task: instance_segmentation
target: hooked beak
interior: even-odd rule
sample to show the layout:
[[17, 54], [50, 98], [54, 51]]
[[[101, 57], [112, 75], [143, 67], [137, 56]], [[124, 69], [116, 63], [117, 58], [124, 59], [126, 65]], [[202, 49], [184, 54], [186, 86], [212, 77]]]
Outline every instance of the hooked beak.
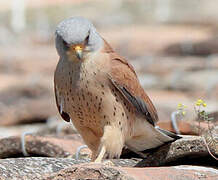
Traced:
[[76, 46], [75, 49], [76, 57], [80, 60], [82, 60], [83, 56], [83, 51], [81, 46]]
[[83, 54], [82, 50], [76, 50], [76, 55], [79, 60], [81, 60], [83, 58]]

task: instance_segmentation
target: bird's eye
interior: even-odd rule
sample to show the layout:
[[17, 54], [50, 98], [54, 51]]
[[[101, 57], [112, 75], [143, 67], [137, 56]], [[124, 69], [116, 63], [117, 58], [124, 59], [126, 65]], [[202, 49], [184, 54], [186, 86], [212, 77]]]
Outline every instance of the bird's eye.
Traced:
[[89, 33], [87, 37], [86, 38], [84, 42], [86, 46], [87, 45], [89, 40]]
[[68, 48], [68, 43], [66, 41], [62, 40], [64, 47]]

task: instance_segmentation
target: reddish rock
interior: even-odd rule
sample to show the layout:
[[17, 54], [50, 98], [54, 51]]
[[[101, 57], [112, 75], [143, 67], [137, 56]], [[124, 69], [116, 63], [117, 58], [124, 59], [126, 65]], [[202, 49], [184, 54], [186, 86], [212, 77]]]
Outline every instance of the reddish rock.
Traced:
[[[26, 135], [25, 139], [26, 149], [27, 153], [31, 156], [37, 156], [56, 157], [66, 157], [74, 155], [76, 152], [77, 148], [83, 144], [81, 137], [77, 134], [73, 134], [75, 135], [60, 137], [44, 136]], [[6, 138], [0, 139], [0, 158], [5, 158], [17, 156], [24, 156], [22, 155], [21, 144], [21, 137], [8, 137], [10, 138]], [[90, 151], [91, 150], [87, 149], [86, 148], [83, 152], [89, 155]]]
[[18, 158], [6, 159], [0, 160], [0, 179], [7, 179], [14, 178], [28, 180], [32, 180], [36, 179], [41, 180], [52, 180], [87, 179], [97, 179], [120, 180], [179, 180], [188, 179], [193, 180], [197, 180], [202, 178], [210, 180], [216, 180], [218, 175], [218, 170], [214, 168], [201, 166], [182, 165], [178, 166], [164, 167], [138, 168], [130, 167], [121, 167], [109, 166], [101, 164], [89, 163], [84, 163], [85, 161], [66, 158], [59, 158], [33, 157], [31, 158]]
[[52, 96], [52, 92], [50, 91], [48, 87], [46, 87], [44, 83], [27, 84], [24, 84], [13, 86], [2, 91], [0, 91], [0, 125], [5, 126], [21, 124], [28, 123], [41, 122], [45, 122], [48, 118], [57, 114], [54, 97]]
[[73, 179], [97, 179], [120, 180], [179, 180], [188, 179], [193, 180], [197, 180], [202, 178], [210, 180], [215, 180], [218, 175], [218, 170], [214, 168], [201, 166], [181, 165], [179, 166], [163, 167], [137, 168], [133, 167], [121, 167], [109, 166], [101, 164], [89, 163], [84, 163], [84, 161], [80, 161], [66, 158], [51, 158], [33, 157], [31, 158], [18, 158], [6, 159], [0, 160], [0, 179], [5, 179], [14, 178], [28, 180], [38, 179], [39, 180], [66, 180]]
[[206, 56], [212, 54], [217, 54], [218, 52], [218, 37], [211, 37], [210, 39], [204, 40], [200, 42], [188, 42], [176, 43], [168, 46], [168, 47], [164, 49], [164, 51], [166, 54], [181, 55], [193, 55]]
[[[188, 121], [182, 120], [178, 120], [177, 123], [178, 128], [181, 134], [184, 135], [199, 135], [199, 133], [203, 131], [207, 131], [208, 129], [208, 123], [206, 122], [201, 122], [199, 125], [199, 122], [195, 121]], [[168, 121], [161, 121], [157, 123], [158, 126], [169, 131], [176, 133], [175, 129], [173, 128], [172, 123], [169, 119]]]
[[62, 180], [69, 179], [98, 179], [121, 180], [175, 180], [186, 179], [193, 180], [197, 180], [201, 178], [205, 178], [209, 180], [215, 180], [218, 175], [218, 170], [212, 168], [197, 166], [179, 166], [165, 167], [145, 168], [113, 167], [104, 166], [100, 164], [83, 164], [79, 165], [75, 165], [70, 168], [64, 169], [52, 174], [46, 175], [42, 178], [47, 180], [56, 179], [64, 179]]
[[208, 180], [214, 180], [217, 178], [218, 174], [218, 170], [217, 170], [213, 168], [198, 166], [186, 166], [180, 165], [182, 166], [161, 167], [151, 168], [122, 168], [123, 171], [127, 174], [132, 177], [136, 180], [142, 179], [145, 180], [186, 180], [184, 179], [193, 180], [198, 180], [202, 178], [204, 178]]
[[[199, 123], [198, 119], [192, 120], [193, 121], [183, 120], [177, 120], [177, 125], [179, 130], [181, 134], [186, 135], [198, 135], [208, 131], [209, 125], [211, 128], [218, 125], [218, 112], [213, 112], [209, 114], [209, 117], [213, 117], [213, 120], [210, 121], [210, 123], [201, 121]], [[172, 132], [176, 133], [176, 132], [172, 125], [172, 122], [169, 118], [168, 120], [163, 120], [158, 122], [157, 125], [162, 128]]]

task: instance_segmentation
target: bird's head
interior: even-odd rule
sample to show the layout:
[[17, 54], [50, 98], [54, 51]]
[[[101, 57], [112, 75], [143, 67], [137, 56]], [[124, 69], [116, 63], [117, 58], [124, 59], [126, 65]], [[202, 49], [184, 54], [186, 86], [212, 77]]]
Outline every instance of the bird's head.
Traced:
[[79, 61], [83, 60], [89, 55], [98, 50], [102, 47], [103, 41], [101, 37], [97, 32], [95, 28], [92, 23], [88, 20], [84, 18], [80, 17], [71, 17], [71, 18], [63, 20], [63, 21], [59, 23], [56, 29], [56, 38], [55, 42], [56, 44], [56, 48], [60, 57], [67, 57], [68, 60]]

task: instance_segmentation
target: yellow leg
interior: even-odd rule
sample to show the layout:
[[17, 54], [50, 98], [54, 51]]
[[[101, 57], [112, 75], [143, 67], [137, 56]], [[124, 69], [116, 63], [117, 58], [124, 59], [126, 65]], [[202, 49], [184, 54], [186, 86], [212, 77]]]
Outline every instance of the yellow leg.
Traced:
[[111, 126], [105, 126], [104, 129], [104, 133], [101, 139], [99, 148], [96, 155], [96, 159], [93, 161], [96, 163], [101, 163], [106, 153], [108, 154], [108, 158], [110, 158], [110, 159], [115, 157], [119, 157], [122, 151], [122, 149], [124, 142], [122, 133], [119, 128], [115, 128]]
[[98, 155], [94, 162], [97, 163], [101, 163], [103, 158], [104, 158], [105, 152], [106, 154], [106, 150], [105, 146], [102, 146], [102, 147], [99, 154]]

